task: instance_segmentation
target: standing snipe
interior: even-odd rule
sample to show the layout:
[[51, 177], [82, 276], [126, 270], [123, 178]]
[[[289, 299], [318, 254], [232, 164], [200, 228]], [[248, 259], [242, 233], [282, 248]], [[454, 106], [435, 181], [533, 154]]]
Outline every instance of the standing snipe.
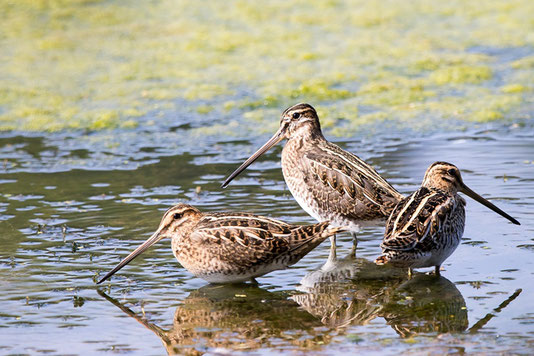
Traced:
[[421, 188], [408, 197], [402, 200], [396, 207], [386, 223], [386, 232], [381, 246], [383, 255], [376, 259], [375, 263], [380, 264], [388, 263], [400, 267], [408, 267], [411, 275], [411, 268], [430, 267], [435, 266], [435, 273], [439, 275], [440, 265], [452, 254], [459, 244], [464, 231], [465, 219], [465, 201], [457, 192], [462, 192], [511, 221], [513, 223], [519, 225], [518, 221], [473, 191], [463, 183], [459, 169], [450, 163], [442, 162], [436, 162], [427, 169]]
[[[329, 221], [335, 226], [347, 226], [354, 235], [362, 225], [373, 224], [378, 220], [386, 220], [393, 208], [404, 197], [398, 192], [368, 164], [355, 155], [344, 150], [324, 138], [321, 130], [318, 116], [314, 108], [308, 104], [301, 103], [286, 109], [281, 116], [280, 127], [274, 136], [227, 178], [222, 186], [225, 187], [239, 174], [270, 148], [284, 139], [288, 139], [282, 152], [282, 169], [285, 180], [292, 194], [301, 207], [318, 221]], [[333, 238], [331, 244], [336, 244]]]
[[298, 261], [328, 237], [343, 229], [341, 228], [328, 228], [328, 222], [304, 226], [292, 225], [272, 219], [247, 213], [203, 213], [191, 206], [184, 204], [177, 204], [165, 213], [157, 230], [150, 238], [125, 258], [97, 283], [102, 283], [151, 246], [165, 237], [171, 238], [172, 251], [180, 264], [196, 276], [212, 283], [234, 283], [246, 281], [278, 269], [284, 269]]

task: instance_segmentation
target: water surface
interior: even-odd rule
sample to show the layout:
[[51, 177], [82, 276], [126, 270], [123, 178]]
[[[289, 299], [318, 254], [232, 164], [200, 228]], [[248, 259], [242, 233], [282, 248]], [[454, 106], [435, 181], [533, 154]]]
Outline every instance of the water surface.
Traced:
[[394, 131], [375, 134], [364, 133], [336, 142], [370, 162], [405, 194], [417, 188], [428, 165], [438, 159], [453, 162], [461, 169], [466, 183], [523, 223], [518, 227], [468, 198], [465, 238], [457, 250], [445, 263], [441, 279], [419, 274], [409, 281], [403, 272], [375, 266], [371, 261], [380, 253], [378, 245], [384, 229], [377, 227], [361, 232], [356, 261], [346, 257], [351, 247], [350, 236], [339, 236], [337, 274], [318, 271], [329, 254], [326, 242], [290, 269], [258, 278], [259, 286], [213, 286], [192, 276], [174, 260], [167, 240], [160, 243], [119, 272], [112, 280], [97, 288], [94, 282], [155, 230], [165, 209], [176, 202], [188, 202], [205, 211], [246, 210], [300, 224], [313, 222], [288, 193], [279, 166], [279, 147], [268, 154], [222, 191], [220, 181], [269, 136], [256, 134], [248, 140], [188, 134], [188, 128], [107, 132], [85, 135], [80, 132], [60, 133], [47, 136], [7, 133], [0, 137], [2, 168], [0, 175], [0, 351], [5, 354], [92, 354], [116, 352], [141, 355], [171, 353], [251, 353], [308, 352], [331, 355], [357, 351], [373, 354], [448, 352], [530, 353], [534, 345], [533, 231], [534, 127], [528, 123], [524, 125], [497, 124], [471, 127], [467, 130], [429, 133]]

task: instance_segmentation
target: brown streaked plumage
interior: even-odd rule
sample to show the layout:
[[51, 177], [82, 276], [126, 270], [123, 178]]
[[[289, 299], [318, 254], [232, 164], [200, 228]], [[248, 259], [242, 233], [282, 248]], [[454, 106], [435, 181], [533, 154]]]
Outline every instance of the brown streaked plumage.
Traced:
[[285, 180], [292, 194], [303, 209], [318, 221], [329, 221], [335, 226], [347, 226], [353, 233], [358, 231], [359, 227], [379, 220], [386, 220], [393, 208], [404, 197], [397, 191], [369, 165], [355, 155], [326, 140], [321, 131], [318, 115], [312, 105], [301, 103], [286, 109], [281, 116], [280, 127], [273, 137], [228, 177], [222, 186], [225, 187], [239, 174], [270, 148], [284, 139], [288, 139], [282, 152], [282, 169]]
[[383, 303], [379, 314], [394, 331], [402, 338], [412, 337], [421, 334], [435, 333], [439, 334], [448, 333], [460, 333], [466, 330], [469, 324], [465, 299], [455, 285], [443, 276], [437, 277], [424, 274], [419, 274], [404, 281], [391, 292], [388, 299]]
[[[172, 315], [171, 320], [165, 320], [164, 324], [171, 326], [168, 330], [156, 325], [149, 319], [162, 319], [159, 313], [154, 318], [154, 312], [142, 312], [136, 313], [126, 305], [98, 290], [98, 293], [125, 313], [156, 334], [161, 340], [169, 355], [180, 355], [195, 356], [209, 354], [226, 355], [236, 353], [254, 354], [256, 350], [277, 350], [289, 348], [294, 351], [316, 351], [317, 344], [309, 341], [318, 338], [327, 345], [335, 337], [334, 333], [324, 333], [321, 321], [304, 310], [294, 301], [288, 298], [286, 291], [270, 292], [255, 285], [247, 284], [238, 285], [207, 285], [191, 292], [185, 299], [181, 300], [173, 314], [170, 310], [164, 315]], [[288, 333], [298, 329], [298, 337], [288, 337]]]
[[247, 213], [203, 213], [188, 204], [177, 204], [165, 213], [157, 230], [150, 238], [125, 258], [111, 271], [100, 280], [98, 284], [103, 282], [155, 243], [166, 237], [171, 238], [172, 251], [180, 264], [196, 276], [213, 283], [234, 283], [246, 281], [278, 269], [284, 269], [298, 261], [328, 237], [344, 229], [328, 227], [328, 222], [308, 226], [293, 225], [272, 219]]
[[440, 273], [440, 265], [452, 254], [459, 244], [464, 231], [465, 219], [465, 201], [457, 192], [462, 192], [511, 221], [513, 223], [519, 225], [518, 221], [473, 191], [464, 184], [459, 170], [456, 166], [445, 162], [436, 162], [427, 169], [421, 188], [408, 197], [402, 200], [395, 208], [387, 222], [384, 239], [381, 245], [382, 255], [375, 260], [376, 264], [384, 264], [389, 263], [398, 267], [408, 267], [410, 275], [412, 268], [430, 267], [434, 266], [436, 275]]

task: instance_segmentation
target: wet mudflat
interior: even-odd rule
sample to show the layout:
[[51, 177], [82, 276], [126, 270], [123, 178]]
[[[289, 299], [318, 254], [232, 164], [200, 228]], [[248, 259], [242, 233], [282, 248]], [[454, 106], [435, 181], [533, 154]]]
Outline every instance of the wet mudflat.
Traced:
[[428, 165], [438, 159], [454, 162], [463, 172], [465, 182], [523, 223], [516, 227], [468, 198], [466, 231], [460, 248], [446, 261], [441, 279], [419, 273], [410, 281], [403, 272], [373, 265], [383, 228], [371, 228], [362, 232], [355, 261], [346, 257], [351, 247], [350, 235], [338, 237], [337, 263], [331, 271], [320, 270], [330, 251], [326, 242], [292, 268], [259, 278], [259, 286], [214, 286], [193, 277], [174, 260], [169, 242], [164, 240], [97, 289], [94, 279], [106, 272], [156, 229], [164, 209], [177, 202], [187, 202], [207, 211], [244, 210], [301, 223], [314, 222], [293, 200], [286, 188], [279, 166], [280, 149], [274, 150], [223, 191], [219, 186], [224, 177], [266, 139], [267, 135], [253, 135], [246, 141], [214, 136], [204, 137], [201, 145], [179, 145], [198, 139], [184, 129], [170, 130], [162, 135], [183, 140], [162, 142], [156, 130], [102, 132], [85, 136], [80, 133], [27, 136], [9, 132], [0, 136], [0, 151], [4, 159], [0, 179], [0, 281], [1, 285], [0, 348], [4, 354], [22, 353], [77, 354], [117, 352], [131, 354], [250, 352], [261, 354], [286, 351], [338, 354], [353, 351], [384, 353], [454, 352], [529, 353], [534, 346], [533, 258], [534, 150], [533, 126], [528, 123], [520, 125], [498, 124], [475, 126], [460, 131], [402, 134], [365, 132], [336, 142], [370, 162], [405, 194], [417, 188]]

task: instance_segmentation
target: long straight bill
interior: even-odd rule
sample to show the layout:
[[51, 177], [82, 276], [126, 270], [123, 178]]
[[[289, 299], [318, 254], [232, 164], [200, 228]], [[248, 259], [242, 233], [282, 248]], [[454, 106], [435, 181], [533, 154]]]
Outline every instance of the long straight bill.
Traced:
[[125, 258], [114, 268], [101, 279], [96, 284], [100, 284], [109, 278], [139, 255], [145, 251], [154, 244], [166, 236], [160, 234], [159, 228], [152, 236], [141, 245], [137, 248]]
[[222, 189], [223, 188], [227, 187], [230, 182], [244, 170], [256, 160], [263, 154], [272, 147], [284, 139], [284, 130], [281, 125], [280, 128], [271, 139], [267, 142], [249, 158], [238, 168], [226, 179], [222, 185]]
[[461, 189], [461, 191], [475, 200], [504, 217], [513, 223], [513, 224], [520, 225], [520, 224], [516, 219], [512, 217], [490, 202], [472, 190], [464, 184], [462, 184]]

